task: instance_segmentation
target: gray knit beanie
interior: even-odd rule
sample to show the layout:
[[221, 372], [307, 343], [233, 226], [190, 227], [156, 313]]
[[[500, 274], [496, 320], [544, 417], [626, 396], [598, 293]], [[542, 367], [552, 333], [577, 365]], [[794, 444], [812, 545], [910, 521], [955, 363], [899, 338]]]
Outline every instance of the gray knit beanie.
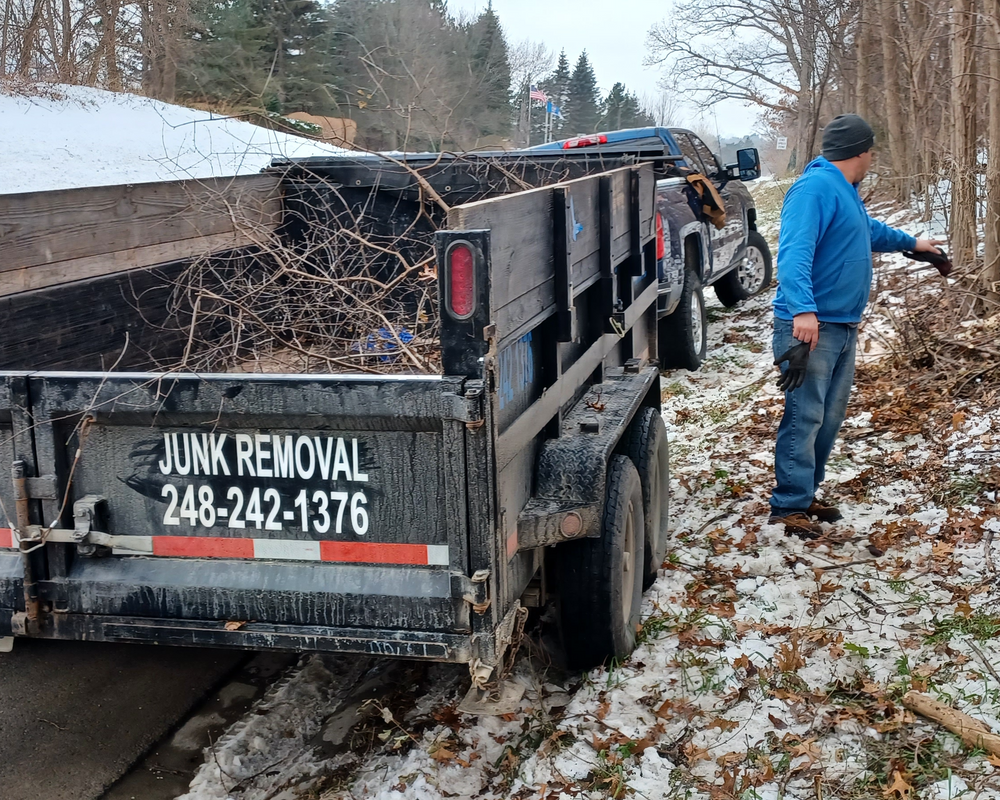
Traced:
[[874, 132], [870, 125], [861, 117], [855, 114], [845, 114], [836, 117], [823, 129], [822, 144], [822, 154], [828, 161], [838, 161], [850, 159], [867, 151], [874, 146]]

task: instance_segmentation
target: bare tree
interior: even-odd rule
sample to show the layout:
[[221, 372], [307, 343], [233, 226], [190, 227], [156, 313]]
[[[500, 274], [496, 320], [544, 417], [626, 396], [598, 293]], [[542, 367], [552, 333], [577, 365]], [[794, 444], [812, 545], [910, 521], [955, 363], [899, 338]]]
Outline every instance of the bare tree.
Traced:
[[679, 124], [682, 103], [680, 93], [670, 81], [664, 78], [658, 82], [658, 90], [654, 95], [643, 94], [640, 99], [642, 108], [650, 113], [658, 126], [670, 127]]
[[732, 98], [791, 117], [795, 123], [795, 159], [799, 169], [814, 154], [824, 103], [836, 80], [845, 47], [844, 32], [857, 13], [852, 0], [734, 0], [709, 4], [688, 0], [677, 3], [672, 20], [654, 26], [648, 34], [648, 63], [666, 65], [708, 104]]
[[952, 53], [952, 157], [951, 240], [954, 259], [960, 264], [971, 264], [976, 256], [978, 237], [977, 231], [976, 140], [977, 119], [975, 46], [976, 14], [975, 0], [952, 0]]
[[984, 294], [991, 304], [990, 312], [995, 311], [1000, 303], [1000, 293], [995, 289], [1000, 278], [1000, 0], [984, 0], [987, 40], [989, 47], [989, 75], [988, 154], [986, 180], [986, 204], [984, 264]]

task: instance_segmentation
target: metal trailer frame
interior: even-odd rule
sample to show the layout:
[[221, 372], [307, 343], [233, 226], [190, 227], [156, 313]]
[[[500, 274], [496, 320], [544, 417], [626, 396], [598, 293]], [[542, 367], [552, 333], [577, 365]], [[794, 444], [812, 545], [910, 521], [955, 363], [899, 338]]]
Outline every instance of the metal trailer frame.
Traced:
[[[474, 252], [475, 304], [469, 315], [441, 308], [444, 376], [307, 376], [38, 372], [0, 373], [0, 459], [14, 465], [11, 482], [0, 481], [0, 499], [10, 527], [0, 530], [0, 642], [9, 636], [357, 653], [469, 663], [477, 686], [490, 679], [523, 621], [522, 602], [543, 603], [544, 587], [531, 591], [560, 542], [600, 535], [606, 467], [638, 409], [659, 404], [656, 322], [657, 279], [653, 169], [645, 164], [454, 207], [437, 239], [440, 295], [447, 297], [450, 249], [459, 242]], [[298, 532], [287, 553], [272, 538], [289, 539], [288, 526], [258, 534], [261, 556], [247, 557], [241, 532], [192, 523], [182, 532], [165, 528], [163, 462], [177, 449], [213, 432], [276, 437], [292, 433], [354, 442], [354, 477], [371, 474], [369, 515], [378, 540]], [[250, 493], [252, 481], [216, 471], [200, 483]], [[302, 549], [335, 551], [333, 560], [301, 560]], [[188, 541], [197, 554], [178, 553], [176, 539]], [[182, 488], [194, 481], [194, 467], [184, 479], [168, 474]], [[217, 455], [233, 464], [230, 439]]]

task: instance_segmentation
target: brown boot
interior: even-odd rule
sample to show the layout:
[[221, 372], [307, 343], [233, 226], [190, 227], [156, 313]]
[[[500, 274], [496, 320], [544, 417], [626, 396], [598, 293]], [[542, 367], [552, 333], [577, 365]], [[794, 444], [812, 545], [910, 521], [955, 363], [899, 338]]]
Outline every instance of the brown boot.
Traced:
[[814, 499], [806, 512], [809, 516], [817, 518], [819, 521], [831, 523], [841, 520], [843, 516], [839, 510], [835, 507], [818, 499]]
[[805, 512], [799, 511], [787, 512], [782, 516], [773, 515], [768, 519], [768, 524], [783, 524], [787, 535], [795, 534], [802, 538], [818, 538], [824, 533], [819, 523], [813, 522]]

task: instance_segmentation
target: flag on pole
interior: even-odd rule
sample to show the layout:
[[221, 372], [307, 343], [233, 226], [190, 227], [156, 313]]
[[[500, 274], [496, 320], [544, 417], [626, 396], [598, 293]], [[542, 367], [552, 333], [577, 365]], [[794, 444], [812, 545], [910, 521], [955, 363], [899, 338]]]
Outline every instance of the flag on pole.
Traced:
[[549, 101], [548, 95], [543, 91], [538, 89], [537, 85], [531, 84], [530, 89], [529, 96], [531, 100], [539, 101], [543, 103]]
[[548, 113], [559, 119], [563, 119], [560, 107], [555, 105], [550, 99], [547, 103], [547, 113]]

